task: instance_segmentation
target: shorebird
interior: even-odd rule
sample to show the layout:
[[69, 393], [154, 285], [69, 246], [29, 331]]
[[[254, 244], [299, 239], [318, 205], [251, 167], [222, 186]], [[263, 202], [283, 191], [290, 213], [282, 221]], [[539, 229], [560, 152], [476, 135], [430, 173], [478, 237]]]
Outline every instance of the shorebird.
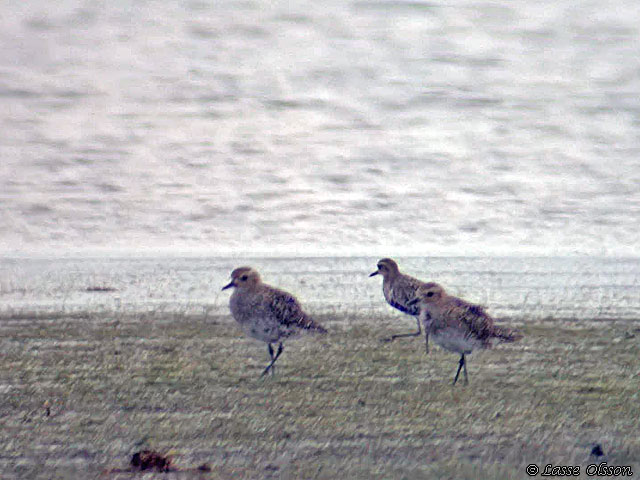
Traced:
[[423, 322], [425, 329], [435, 343], [447, 350], [461, 354], [457, 371], [453, 382], [454, 386], [458, 379], [461, 369], [464, 369], [465, 384], [469, 384], [465, 356], [477, 349], [484, 349], [491, 348], [492, 343], [501, 341], [508, 342], [518, 341], [523, 337], [521, 333], [505, 328], [496, 326], [492, 317], [484, 311], [484, 307], [470, 303], [462, 299], [447, 294], [440, 284], [431, 282], [421, 287], [415, 298], [408, 303], [419, 306], [420, 310], [419, 320]]
[[[275, 370], [274, 364], [284, 350], [283, 343], [284, 339], [294, 336], [304, 330], [326, 333], [326, 329], [313, 320], [303, 309], [295, 297], [289, 293], [263, 283], [257, 271], [250, 267], [238, 267], [231, 274], [231, 282], [222, 288], [222, 291], [235, 286], [235, 290], [231, 296], [229, 305], [232, 315], [247, 335], [267, 343], [271, 362], [263, 371], [262, 376], [266, 375], [271, 369], [272, 375]], [[272, 344], [278, 342], [277, 350], [275, 353]]]
[[[388, 304], [402, 312], [416, 317], [418, 331], [412, 333], [391, 335], [391, 337], [385, 337], [383, 341], [391, 341], [401, 337], [413, 337], [421, 335], [421, 323], [418, 317], [420, 312], [419, 305], [415, 303], [410, 305], [409, 302], [416, 297], [418, 290], [425, 285], [425, 282], [400, 272], [397, 263], [393, 260], [389, 258], [383, 258], [377, 262], [377, 270], [369, 275], [371, 277], [381, 274], [383, 278], [383, 293]], [[426, 332], [425, 341], [426, 352], [429, 353], [428, 340], [428, 332]]]

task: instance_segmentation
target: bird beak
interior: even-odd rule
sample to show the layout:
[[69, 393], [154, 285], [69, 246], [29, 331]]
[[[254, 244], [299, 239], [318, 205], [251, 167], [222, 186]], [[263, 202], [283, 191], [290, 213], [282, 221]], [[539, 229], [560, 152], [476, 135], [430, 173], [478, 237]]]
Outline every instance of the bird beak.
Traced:
[[379, 274], [379, 271], [376, 271], [372, 273], [368, 276], [371, 277], [372, 277]]
[[225, 290], [229, 288], [234, 287], [234, 283], [232, 280], [231, 282], [223, 287], [222, 290]]

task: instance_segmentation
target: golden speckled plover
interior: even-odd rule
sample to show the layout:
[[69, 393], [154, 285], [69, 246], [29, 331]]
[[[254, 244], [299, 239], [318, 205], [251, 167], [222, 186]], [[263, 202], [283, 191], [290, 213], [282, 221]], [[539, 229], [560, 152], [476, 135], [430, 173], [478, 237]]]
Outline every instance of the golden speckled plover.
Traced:
[[[410, 306], [409, 302], [416, 297], [417, 291], [426, 283], [408, 275], [401, 273], [396, 262], [389, 258], [383, 258], [377, 262], [377, 270], [368, 276], [372, 277], [379, 274], [383, 276], [383, 293], [386, 300], [391, 306], [405, 313], [416, 317], [418, 332], [403, 334], [397, 334], [390, 337], [386, 337], [382, 340], [388, 341], [392, 341], [397, 338], [404, 337], [412, 337], [421, 335], [421, 324], [418, 318], [419, 312], [419, 306], [415, 303]], [[426, 352], [428, 353], [428, 333], [425, 339]]]
[[465, 383], [468, 384], [468, 378], [465, 357], [474, 350], [491, 348], [492, 343], [501, 341], [508, 342], [516, 341], [522, 339], [522, 334], [516, 331], [494, 325], [493, 317], [487, 314], [482, 306], [473, 304], [454, 296], [448, 295], [442, 287], [436, 283], [429, 283], [420, 288], [415, 298], [408, 303], [420, 307], [419, 321], [423, 322], [426, 331], [436, 344], [447, 350], [461, 354], [458, 368], [453, 383], [457, 382], [461, 369], [464, 369]]
[[[247, 335], [267, 343], [271, 362], [263, 371], [262, 376], [275, 369], [274, 364], [284, 350], [282, 341], [303, 331], [313, 331], [326, 334], [326, 329], [313, 320], [303, 309], [295, 297], [286, 292], [263, 283], [257, 271], [250, 267], [238, 267], [231, 274], [231, 282], [221, 289], [236, 288], [230, 298], [230, 309], [233, 316]], [[275, 353], [272, 344], [278, 342], [278, 348]]]

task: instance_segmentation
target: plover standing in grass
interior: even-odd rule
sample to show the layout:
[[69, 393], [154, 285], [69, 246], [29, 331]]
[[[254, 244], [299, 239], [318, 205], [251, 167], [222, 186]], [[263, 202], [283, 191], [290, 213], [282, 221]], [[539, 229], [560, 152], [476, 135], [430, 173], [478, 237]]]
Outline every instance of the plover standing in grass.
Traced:
[[[391, 335], [391, 337], [386, 337], [382, 340], [388, 341], [392, 341], [397, 338], [404, 337], [412, 337], [421, 335], [421, 324], [418, 317], [420, 310], [417, 302], [409, 306], [409, 302], [416, 297], [418, 289], [426, 283], [415, 278], [400, 272], [397, 263], [393, 260], [389, 258], [383, 258], [377, 262], [377, 270], [369, 275], [371, 277], [381, 274], [383, 278], [383, 293], [386, 300], [391, 306], [405, 313], [416, 317], [418, 331], [412, 333]], [[425, 340], [426, 352], [429, 353], [428, 340], [428, 332], [426, 332]]]
[[[250, 267], [238, 267], [231, 274], [231, 282], [221, 289], [236, 288], [230, 299], [230, 309], [233, 316], [247, 335], [267, 343], [271, 361], [263, 372], [262, 377], [271, 369], [272, 375], [275, 369], [274, 364], [284, 350], [283, 340], [299, 333], [304, 330], [326, 333], [326, 329], [313, 320], [302, 308], [297, 300], [293, 295], [263, 283], [257, 271]], [[278, 342], [278, 348], [275, 353], [272, 344]]]
[[491, 348], [493, 342], [503, 341], [508, 342], [516, 341], [522, 338], [522, 334], [512, 330], [494, 325], [493, 318], [487, 314], [482, 306], [473, 304], [454, 296], [448, 295], [442, 287], [436, 283], [428, 283], [421, 287], [416, 296], [410, 303], [420, 307], [419, 320], [423, 322], [425, 329], [435, 343], [447, 350], [461, 354], [458, 368], [453, 383], [457, 382], [461, 369], [464, 369], [465, 383], [468, 384], [468, 377], [465, 356], [469, 354], [474, 350]]

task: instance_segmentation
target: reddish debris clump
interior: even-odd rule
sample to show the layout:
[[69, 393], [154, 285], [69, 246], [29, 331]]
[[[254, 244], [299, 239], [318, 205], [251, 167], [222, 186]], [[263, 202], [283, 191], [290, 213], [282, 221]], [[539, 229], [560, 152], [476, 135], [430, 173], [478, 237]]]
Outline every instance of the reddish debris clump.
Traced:
[[134, 453], [131, 459], [130, 463], [133, 468], [142, 471], [152, 469], [154, 469], [159, 472], [167, 472], [171, 470], [172, 465], [172, 461], [171, 457], [166, 456], [154, 451], [146, 450]]

